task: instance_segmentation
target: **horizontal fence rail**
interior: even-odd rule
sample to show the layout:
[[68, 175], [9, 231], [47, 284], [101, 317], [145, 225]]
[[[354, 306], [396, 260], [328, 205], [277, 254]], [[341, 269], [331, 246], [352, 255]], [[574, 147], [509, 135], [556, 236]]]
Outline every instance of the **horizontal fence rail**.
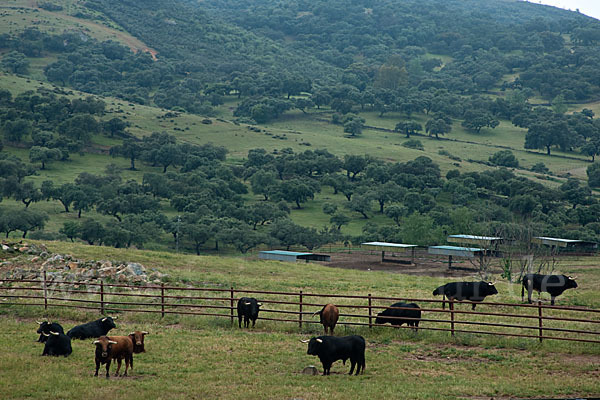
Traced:
[[387, 320], [405, 323], [418, 321], [420, 330], [467, 334], [488, 335], [537, 339], [541, 342], [546, 339], [600, 344], [600, 310], [581, 307], [556, 306], [541, 304], [522, 304], [491, 302], [476, 302], [479, 311], [470, 311], [470, 301], [458, 302], [445, 300], [365, 295], [348, 295], [256, 290], [228, 288], [181, 287], [165, 285], [144, 286], [99, 282], [48, 281], [44, 272], [41, 280], [0, 279], [0, 306], [25, 306], [49, 308], [71, 308], [87, 310], [98, 310], [101, 314], [128, 312], [167, 315], [183, 315], [228, 318], [232, 324], [237, 318], [237, 302], [239, 298], [252, 296], [262, 303], [259, 320], [298, 324], [299, 329], [320, 323], [314, 315], [327, 303], [334, 303], [340, 310], [339, 326], [390, 327], [402, 329], [418, 329], [407, 325], [398, 326], [377, 323], [377, 314], [386, 309], [402, 311], [416, 309], [405, 307], [391, 307], [392, 303], [403, 302], [414, 302], [420, 305], [421, 318], [385, 316]]

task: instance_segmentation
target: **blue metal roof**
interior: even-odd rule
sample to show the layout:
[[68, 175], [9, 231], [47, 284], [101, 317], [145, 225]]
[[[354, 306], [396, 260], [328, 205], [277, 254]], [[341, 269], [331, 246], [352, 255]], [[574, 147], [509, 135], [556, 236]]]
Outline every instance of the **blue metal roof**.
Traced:
[[260, 251], [260, 253], [271, 254], [281, 255], [292, 256], [297, 256], [310, 255], [314, 253], [296, 252], [280, 250], [273, 250], [271, 251]]
[[478, 252], [483, 250], [479, 248], [471, 248], [455, 246], [429, 246], [429, 248], [434, 249], [446, 250], [455, 251], [459, 251]]

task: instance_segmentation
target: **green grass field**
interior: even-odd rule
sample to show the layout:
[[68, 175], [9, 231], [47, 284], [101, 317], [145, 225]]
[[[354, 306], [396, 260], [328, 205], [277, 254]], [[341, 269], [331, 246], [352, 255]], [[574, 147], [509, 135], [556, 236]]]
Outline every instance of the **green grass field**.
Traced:
[[[315, 365], [321, 370], [319, 359], [306, 355], [306, 345], [298, 342], [321, 332], [315, 324], [300, 331], [295, 324], [258, 320], [256, 328], [249, 331], [231, 327], [228, 318], [168, 315], [163, 321], [158, 315], [123, 313], [112, 334], [119, 335], [141, 328], [152, 333], [146, 339], [147, 353], [135, 356], [134, 369], [128, 378], [94, 378], [94, 347], [89, 340], [73, 342], [73, 355], [67, 358], [41, 358], [42, 346], [36, 342], [36, 321], [44, 317], [41, 308], [4, 306], [0, 302], [0, 319], [3, 329], [0, 335], [0, 385], [4, 398], [105, 398], [111, 396], [134, 398], [241, 398], [245, 399], [280, 398], [328, 399], [367, 398], [453, 399], [457, 398], [592, 397], [600, 395], [600, 346], [596, 345], [527, 339], [458, 334], [453, 338], [444, 332], [397, 330], [387, 328], [337, 327], [336, 335], [361, 334], [367, 341], [365, 375], [346, 377], [350, 365], [336, 362], [329, 377], [304, 375], [300, 373], [306, 365]], [[182, 282], [199, 286], [248, 288], [285, 291], [300, 290], [315, 293], [366, 294], [430, 298], [430, 289], [444, 280], [438, 277], [413, 276], [395, 273], [336, 269], [315, 264], [294, 264], [260, 261], [253, 258], [200, 257], [148, 251], [115, 249], [56, 242], [50, 242], [49, 251], [74, 254], [81, 259], [115, 259], [136, 261], [170, 274], [170, 284]], [[578, 274], [581, 288], [561, 296], [559, 304], [599, 307], [600, 279], [596, 258], [570, 258], [558, 268], [561, 272]], [[62, 322], [66, 330], [78, 323], [97, 318], [97, 313], [51, 307], [46, 317]], [[517, 286], [501, 281], [497, 285], [500, 294], [492, 300], [520, 303]], [[423, 321], [421, 327], [432, 326]]]

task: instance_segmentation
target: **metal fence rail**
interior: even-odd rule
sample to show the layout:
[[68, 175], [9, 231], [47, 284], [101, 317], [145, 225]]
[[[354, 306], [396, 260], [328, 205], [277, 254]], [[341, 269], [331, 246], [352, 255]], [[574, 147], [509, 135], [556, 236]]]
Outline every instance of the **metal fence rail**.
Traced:
[[[377, 313], [384, 309], [413, 310], [413, 308], [391, 307], [392, 302], [417, 302], [424, 305], [418, 329], [454, 333], [462, 333], [538, 339], [541, 343], [545, 339], [590, 343], [600, 343], [600, 310], [581, 307], [568, 307], [545, 305], [540, 302], [536, 304], [521, 304], [490, 302], [478, 302], [479, 308], [486, 307], [486, 311], [457, 310], [456, 305], [469, 302], [445, 301], [450, 307], [441, 309], [442, 300], [366, 295], [348, 295], [256, 290], [228, 288], [181, 287], [173, 286], [133, 286], [125, 284], [55, 281], [47, 281], [45, 272], [41, 280], [26, 280], [0, 279], [0, 305], [43, 307], [45, 311], [51, 308], [72, 308], [88, 310], [97, 310], [104, 314], [108, 312], [127, 312], [160, 314], [162, 318], [168, 315], [188, 315], [227, 318], [234, 324], [238, 297], [250, 295], [258, 297], [263, 306], [259, 320], [294, 323], [302, 330], [303, 325], [320, 324], [316, 319], [307, 319], [327, 302], [334, 302], [341, 310], [338, 325], [374, 327], [393, 327], [389, 325], [376, 323]], [[414, 329], [408, 326], [393, 326], [394, 328]], [[400, 317], [405, 322], [416, 318]]]

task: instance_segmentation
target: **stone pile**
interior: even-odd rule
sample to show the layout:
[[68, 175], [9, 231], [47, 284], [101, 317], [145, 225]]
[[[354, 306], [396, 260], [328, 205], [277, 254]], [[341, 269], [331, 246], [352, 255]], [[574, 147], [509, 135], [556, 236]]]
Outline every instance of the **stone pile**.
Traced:
[[1, 248], [0, 277], [8, 279], [26, 279], [37, 280], [42, 279], [45, 270], [47, 282], [58, 281], [81, 282], [96, 282], [100, 279], [108, 283], [118, 283], [138, 285], [142, 286], [162, 283], [168, 275], [160, 272], [155, 268], [148, 269], [139, 263], [103, 260], [97, 261], [93, 260], [87, 261], [77, 259], [70, 255], [56, 254], [50, 253], [44, 245], [20, 243], [2, 243]]

